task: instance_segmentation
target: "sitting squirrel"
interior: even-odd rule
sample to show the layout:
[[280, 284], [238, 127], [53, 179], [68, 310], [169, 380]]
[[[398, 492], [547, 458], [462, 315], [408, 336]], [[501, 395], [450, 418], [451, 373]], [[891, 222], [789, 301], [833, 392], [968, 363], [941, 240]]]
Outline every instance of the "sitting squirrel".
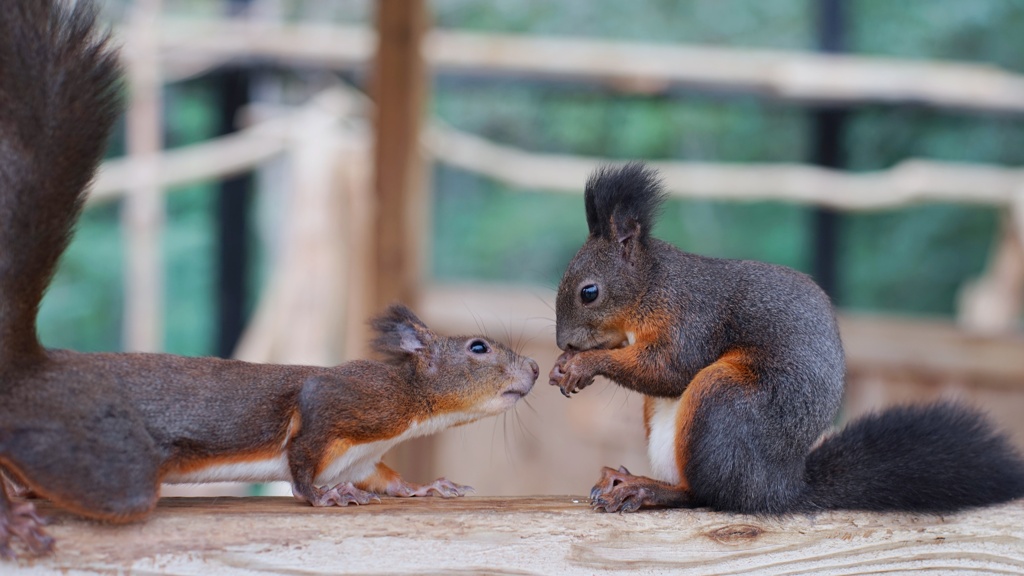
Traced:
[[980, 414], [949, 403], [897, 408], [854, 421], [843, 432], [818, 440], [835, 420], [844, 387], [844, 355], [832, 306], [823, 291], [807, 276], [784, 267], [757, 262], [709, 258], [687, 253], [649, 236], [653, 218], [664, 197], [656, 172], [639, 163], [597, 170], [585, 185], [585, 209], [590, 235], [564, 272], [556, 297], [557, 344], [563, 351], [549, 377], [567, 395], [580, 391], [599, 374], [644, 395], [644, 417], [653, 479], [631, 475], [625, 468], [605, 468], [591, 495], [593, 507], [606, 511], [633, 511], [645, 506], [691, 507], [706, 506], [720, 510], [773, 514], [824, 509], [895, 510], [941, 512], [1006, 501], [1024, 495], [1024, 462], [1003, 436], [993, 431]]
[[157, 354], [80, 353], [44, 349], [36, 336], [35, 321], [42, 295], [64, 250], [119, 109], [119, 67], [108, 37], [95, 33], [95, 10], [90, 1], [16, 0], [0, 20], [0, 556], [13, 556], [12, 540], [20, 540], [32, 553], [45, 553], [52, 545], [30, 503], [15, 501], [5, 476], [60, 507], [91, 518], [120, 522], [141, 518], [155, 507], [161, 482], [248, 481], [290, 480], [295, 496], [316, 506], [366, 503], [378, 496], [461, 496], [469, 488], [442, 479], [425, 486], [409, 483], [379, 461], [387, 450], [401, 441], [504, 412], [530, 391], [540, 371], [536, 363], [482, 337], [445, 337], [434, 333], [405, 307], [394, 305], [372, 323], [378, 334], [374, 346], [388, 361], [353, 361], [334, 368], [255, 364], [238, 361]]

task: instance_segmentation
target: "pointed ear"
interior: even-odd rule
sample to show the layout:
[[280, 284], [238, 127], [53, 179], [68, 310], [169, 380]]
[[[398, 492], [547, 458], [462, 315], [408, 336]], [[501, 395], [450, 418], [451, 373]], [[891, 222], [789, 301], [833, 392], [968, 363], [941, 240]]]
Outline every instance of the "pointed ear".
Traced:
[[378, 332], [378, 336], [373, 342], [373, 347], [379, 352], [396, 360], [400, 360], [412, 354], [423, 354], [436, 335], [408, 308], [400, 304], [391, 305], [382, 315], [375, 318], [371, 321], [372, 327]]
[[646, 241], [648, 231], [642, 229], [641, 224], [633, 217], [617, 214], [612, 216], [611, 225], [611, 232], [613, 237], [619, 244], [622, 250], [622, 255], [625, 260], [633, 263], [639, 243]]
[[656, 171], [639, 162], [631, 162], [619, 167], [603, 166], [591, 175], [587, 182], [584, 195], [586, 215], [591, 237], [604, 239], [622, 245], [625, 257], [631, 259], [640, 247], [646, 246], [656, 213], [664, 200], [665, 194]]

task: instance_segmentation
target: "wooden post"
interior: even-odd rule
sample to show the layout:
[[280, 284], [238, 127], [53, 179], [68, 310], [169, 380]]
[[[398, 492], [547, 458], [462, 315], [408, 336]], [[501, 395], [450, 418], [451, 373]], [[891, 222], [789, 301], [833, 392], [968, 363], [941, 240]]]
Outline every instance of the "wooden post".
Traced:
[[[426, 90], [426, 72], [421, 48], [427, 25], [427, 9], [423, 0], [379, 0], [377, 4], [378, 45], [374, 67], [372, 93], [376, 103], [376, 136], [374, 145], [375, 225], [372, 234], [374, 247], [369, 286], [370, 314], [378, 313], [391, 302], [401, 302], [416, 308], [418, 287], [422, 280], [419, 249], [425, 236], [422, 173], [419, 149], [421, 123]], [[434, 444], [430, 438], [422, 438], [405, 444], [393, 451], [388, 460], [410, 478], [423, 481], [433, 474]]]
[[421, 48], [427, 21], [426, 10], [423, 0], [379, 0], [377, 17], [379, 34], [372, 89], [376, 105], [376, 135], [374, 152], [376, 211], [374, 240], [376, 256], [373, 273], [372, 312], [377, 312], [395, 300], [414, 305], [420, 277], [420, 267], [417, 246], [423, 231], [419, 221], [422, 216], [419, 141], [426, 85], [425, 68]]
[[162, 349], [163, 260], [160, 241], [164, 218], [163, 199], [159, 184], [159, 156], [162, 149], [162, 87], [159, 59], [159, 22], [162, 0], [142, 0], [135, 5], [131, 20], [130, 50], [123, 51], [130, 59], [128, 64], [131, 97], [127, 120], [127, 141], [128, 155], [137, 162], [132, 185], [122, 209], [125, 252], [125, 305], [123, 346], [127, 351], [156, 352]]

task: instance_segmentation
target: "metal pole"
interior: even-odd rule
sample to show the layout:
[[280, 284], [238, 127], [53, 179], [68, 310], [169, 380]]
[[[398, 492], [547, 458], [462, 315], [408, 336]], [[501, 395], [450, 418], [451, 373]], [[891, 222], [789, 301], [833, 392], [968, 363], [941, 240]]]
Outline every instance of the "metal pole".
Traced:
[[[217, 356], [231, 357], [246, 325], [246, 291], [249, 268], [248, 264], [250, 251], [248, 217], [253, 186], [253, 173], [245, 173], [221, 181], [217, 201], [217, 268], [218, 272], [217, 289], [217, 304], [218, 330], [216, 348]], [[219, 134], [224, 135], [236, 131], [236, 118], [240, 110], [249, 103], [250, 72], [242, 67], [231, 67], [218, 74], [216, 80], [220, 94]], [[241, 13], [249, 6], [249, 0], [229, 0], [229, 13], [236, 15]]]
[[[816, 208], [813, 215], [814, 237], [816, 242], [811, 272], [819, 284], [835, 301], [839, 300], [837, 281], [837, 249], [842, 220], [839, 211], [826, 208]], [[812, 163], [829, 168], [844, 168], [846, 161], [842, 147], [847, 124], [848, 110], [840, 107], [817, 108], [813, 113], [812, 135], [813, 151]], [[818, 0], [818, 49], [827, 53], [839, 53], [845, 51], [845, 0]]]

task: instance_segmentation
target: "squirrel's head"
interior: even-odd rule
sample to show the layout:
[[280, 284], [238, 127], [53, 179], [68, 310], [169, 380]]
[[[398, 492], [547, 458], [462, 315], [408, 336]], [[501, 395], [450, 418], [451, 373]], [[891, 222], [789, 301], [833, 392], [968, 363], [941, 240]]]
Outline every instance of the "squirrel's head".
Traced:
[[370, 322], [378, 334], [372, 345], [391, 363], [409, 368], [412, 381], [430, 401], [435, 413], [459, 414], [464, 422], [503, 412], [511, 408], [531, 390], [539, 374], [539, 366], [530, 358], [521, 356], [506, 346], [482, 336], [443, 336], [432, 331], [408, 307], [398, 304], [391, 306], [380, 316]]
[[650, 263], [647, 251], [654, 217], [665, 196], [657, 173], [640, 162], [632, 162], [620, 167], [601, 167], [591, 175], [585, 186], [585, 210], [590, 233], [587, 240], [568, 265], [559, 285], [556, 302], [556, 323], [557, 345], [564, 350], [583, 350], [599, 348], [613, 348], [626, 344], [630, 337], [624, 324], [635, 314], [646, 289], [646, 278]]

